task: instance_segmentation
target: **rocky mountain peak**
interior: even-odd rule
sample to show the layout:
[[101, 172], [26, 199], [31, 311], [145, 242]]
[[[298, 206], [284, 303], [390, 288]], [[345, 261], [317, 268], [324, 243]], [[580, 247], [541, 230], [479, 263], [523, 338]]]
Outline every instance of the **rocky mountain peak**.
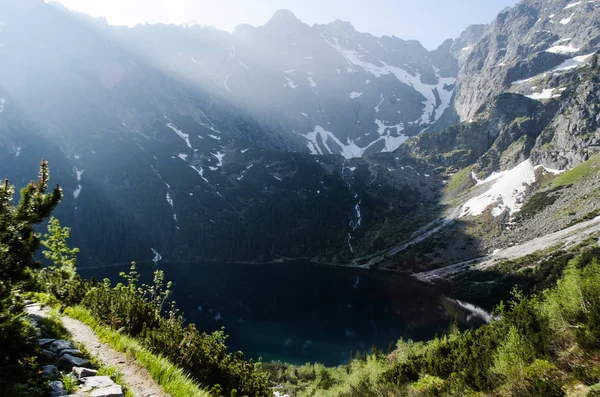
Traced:
[[285, 9], [280, 9], [275, 12], [271, 18], [265, 25], [265, 27], [279, 28], [283, 27], [287, 27], [302, 24], [304, 23], [298, 18], [296, 16], [291, 10]]

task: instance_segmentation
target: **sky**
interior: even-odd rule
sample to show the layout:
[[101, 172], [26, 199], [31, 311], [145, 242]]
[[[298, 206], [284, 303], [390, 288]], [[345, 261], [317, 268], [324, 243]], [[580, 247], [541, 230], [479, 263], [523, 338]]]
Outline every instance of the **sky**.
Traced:
[[352, 23], [358, 31], [370, 33], [377, 36], [392, 35], [405, 39], [418, 39], [426, 48], [433, 49], [446, 39], [457, 37], [469, 24], [490, 23], [503, 8], [516, 4], [518, 0], [50, 0], [59, 2], [71, 9], [86, 13], [96, 17], [105, 17], [110, 24], [132, 26], [139, 23], [170, 23], [179, 24], [193, 22], [214, 27], [231, 32], [238, 24], [264, 25], [277, 9], [289, 9], [301, 20], [311, 25], [316, 23], [323, 24], [339, 19]]

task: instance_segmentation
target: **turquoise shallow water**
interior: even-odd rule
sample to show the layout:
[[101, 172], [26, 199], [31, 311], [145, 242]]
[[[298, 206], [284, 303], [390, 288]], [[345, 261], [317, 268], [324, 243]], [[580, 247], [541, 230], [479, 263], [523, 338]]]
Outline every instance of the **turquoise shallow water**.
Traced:
[[[299, 261], [290, 263], [263, 264], [259, 265], [202, 263], [190, 264], [162, 264], [157, 267], [165, 271], [166, 279], [174, 282], [174, 298], [187, 319], [195, 323], [201, 330], [212, 331], [224, 327], [230, 338], [227, 343], [234, 350], [242, 350], [249, 357], [262, 357], [264, 361], [278, 360], [296, 364], [318, 362], [328, 365], [335, 365], [347, 362], [352, 352], [369, 351], [373, 345], [383, 350], [402, 337], [406, 339], [425, 340], [444, 332], [454, 320], [463, 328], [479, 326], [483, 321], [439, 294], [432, 288], [416, 281], [410, 276], [386, 272], [349, 268], [323, 266]], [[126, 271], [128, 266], [81, 270], [85, 277], [109, 278], [116, 280], [120, 271]], [[146, 277], [150, 276], [155, 265], [138, 266], [139, 271]]]

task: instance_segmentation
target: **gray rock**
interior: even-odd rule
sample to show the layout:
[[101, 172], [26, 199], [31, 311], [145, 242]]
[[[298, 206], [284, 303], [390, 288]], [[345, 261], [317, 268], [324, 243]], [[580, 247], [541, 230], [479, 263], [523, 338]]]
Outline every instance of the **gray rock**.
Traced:
[[[600, 33], [598, 22], [600, 15], [600, 8], [593, 2], [580, 2], [571, 10], [565, 10], [566, 0], [526, 0], [501, 12], [493, 23], [488, 26], [484, 35], [475, 44], [464, 48], [461, 66], [456, 86], [455, 107], [463, 122], [474, 117], [479, 107], [491, 98], [501, 93], [515, 88], [518, 84], [511, 88], [512, 83], [540, 75], [551, 70], [565, 61], [578, 55], [584, 55], [592, 53], [600, 48], [597, 38]], [[571, 46], [575, 51], [560, 54], [546, 51], [560, 43]], [[562, 19], [568, 17], [568, 23], [559, 23]], [[555, 85], [548, 85], [539, 88], [556, 87]]]
[[45, 349], [42, 349], [41, 352], [41, 356], [45, 359], [51, 361], [55, 361], [56, 357], [55, 353]]
[[90, 395], [90, 397], [124, 397], [123, 392], [121, 386], [117, 385], [113, 385], [105, 388], [94, 390]]
[[96, 376], [98, 372], [97, 370], [87, 368], [83, 367], [74, 367], [72, 371], [75, 376], [80, 380], [83, 378]]
[[99, 389], [109, 387], [115, 385], [111, 378], [107, 376], [94, 376], [92, 377], [87, 377], [80, 379], [83, 383], [81, 390], [83, 392], [87, 392], [91, 391], [95, 389]]
[[72, 343], [72, 342], [65, 340], [57, 340], [53, 342], [49, 345], [49, 350], [53, 352], [58, 353], [63, 350], [71, 349], [75, 349], [75, 347]]
[[41, 367], [42, 372], [41, 376], [45, 379], [54, 380], [56, 380], [60, 377], [60, 373], [57, 367], [53, 365], [48, 365]]
[[59, 381], [51, 381], [50, 384], [50, 396], [53, 397], [59, 397], [66, 396], [67, 394], [66, 390], [63, 383]]
[[88, 367], [91, 365], [89, 360], [83, 358], [77, 357], [72, 356], [68, 354], [64, 354], [66, 355], [61, 356], [57, 364], [58, 368], [62, 370], [69, 371], [74, 367]]
[[80, 350], [74, 349], [65, 349], [67, 350], [62, 350], [57, 356], [59, 360], [63, 355], [68, 354], [72, 356], [77, 357], [83, 358], [84, 356], [84, 355]]

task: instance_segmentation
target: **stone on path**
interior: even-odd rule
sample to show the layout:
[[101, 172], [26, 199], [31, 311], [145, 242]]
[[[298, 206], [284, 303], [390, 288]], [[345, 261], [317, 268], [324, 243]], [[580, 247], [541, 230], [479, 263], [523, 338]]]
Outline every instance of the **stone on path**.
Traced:
[[83, 367], [74, 367], [73, 370], [73, 374], [80, 380], [83, 378], [96, 376], [98, 372], [97, 370], [87, 368]]
[[79, 351], [81, 350], [73, 349], [64, 349], [66, 350], [62, 350], [57, 356], [59, 360], [63, 355], [68, 354], [75, 357], [83, 358], [84, 356], [83, 352]]
[[88, 392], [97, 389], [106, 388], [115, 385], [111, 378], [107, 376], [95, 376], [91, 377], [86, 377], [81, 379], [83, 385], [81, 389], [82, 392]]
[[94, 390], [90, 395], [90, 397], [124, 397], [123, 392], [121, 386], [117, 385], [113, 385], [105, 388]]
[[45, 338], [39, 340], [39, 346], [42, 348], [49, 348], [47, 347], [55, 341], [56, 341], [55, 339], [51, 339]]
[[53, 365], [47, 365], [40, 368], [42, 372], [41, 376], [45, 379], [52, 380], [50, 381], [56, 380], [60, 377], [60, 373], [57, 367]]
[[65, 340], [56, 340], [49, 345], [51, 346], [47, 349], [55, 353], [59, 353], [63, 350], [71, 349], [75, 349], [75, 347], [72, 343], [72, 342]]
[[50, 384], [50, 396], [53, 397], [59, 397], [66, 396], [67, 394], [66, 390], [63, 383], [59, 381], [51, 381]]
[[57, 365], [59, 369], [67, 371], [71, 371], [73, 367], [88, 367], [91, 365], [88, 359], [81, 358], [72, 356], [67, 354], [61, 356], [59, 360]]

